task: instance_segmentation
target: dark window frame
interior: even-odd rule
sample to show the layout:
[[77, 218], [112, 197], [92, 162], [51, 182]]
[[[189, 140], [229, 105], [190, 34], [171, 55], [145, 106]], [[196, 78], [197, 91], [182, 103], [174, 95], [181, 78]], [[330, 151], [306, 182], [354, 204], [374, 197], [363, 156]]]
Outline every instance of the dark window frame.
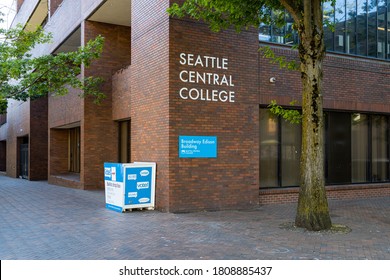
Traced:
[[[358, 182], [352, 182], [352, 174], [349, 181], [342, 183], [338, 182], [330, 183], [326, 180], [326, 185], [331, 186], [340, 185], [338, 186], [347, 185], [378, 184], [379, 183], [390, 183], [390, 114], [377, 114], [370, 112], [357, 112], [347, 111], [325, 110], [324, 111], [326, 123], [329, 114], [336, 113], [342, 113], [350, 115], [352, 120], [353, 113], [358, 113], [366, 115], [368, 118], [367, 148], [367, 159], [366, 163], [367, 167], [366, 173], [366, 181]], [[386, 118], [387, 124], [385, 135], [386, 139], [386, 154], [387, 158], [385, 172], [386, 179], [378, 181], [373, 176], [373, 126], [373, 120], [375, 116], [384, 117]], [[282, 186], [282, 152], [282, 132], [281, 117], [277, 117], [277, 139], [278, 143], [277, 150], [277, 174], [276, 176], [277, 186], [261, 186], [261, 177], [260, 180], [260, 185], [261, 189], [281, 189], [295, 187], [299, 186]], [[324, 164], [325, 170], [325, 178], [328, 178], [327, 171], [328, 173], [328, 149], [327, 144], [329, 141], [329, 132], [326, 128], [324, 132], [325, 142], [325, 160]], [[260, 106], [260, 110], [266, 110], [267, 108]], [[261, 143], [259, 154], [261, 155]], [[350, 142], [351, 144], [352, 139], [351, 137]], [[261, 160], [259, 157], [259, 164]]]

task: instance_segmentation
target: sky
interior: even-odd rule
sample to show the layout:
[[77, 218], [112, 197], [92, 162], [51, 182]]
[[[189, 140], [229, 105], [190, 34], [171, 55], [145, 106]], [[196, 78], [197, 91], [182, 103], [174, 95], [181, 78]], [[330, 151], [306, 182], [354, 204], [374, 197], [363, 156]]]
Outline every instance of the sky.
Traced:
[[3, 18], [4, 22], [2, 23], [0, 23], [0, 27], [2, 28], [6, 28], [7, 27], [11, 24], [15, 14], [16, 2], [16, 0], [0, 0], [0, 11], [4, 14]]

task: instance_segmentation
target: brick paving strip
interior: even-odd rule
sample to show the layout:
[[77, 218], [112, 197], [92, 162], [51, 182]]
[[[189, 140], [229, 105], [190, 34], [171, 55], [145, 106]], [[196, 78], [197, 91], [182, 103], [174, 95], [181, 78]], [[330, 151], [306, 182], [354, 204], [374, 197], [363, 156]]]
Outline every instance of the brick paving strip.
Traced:
[[49, 185], [44, 181], [34, 182], [10, 178], [0, 175], [0, 259], [74, 259], [79, 260], [118, 259], [195, 259], [286, 259], [390, 259], [390, 197], [381, 197], [368, 199], [329, 201], [333, 223], [347, 226], [352, 230], [348, 233], [310, 232], [302, 230], [292, 230], [283, 226], [294, 221], [296, 203], [260, 206], [250, 211], [227, 211], [178, 214], [155, 211], [136, 211], [124, 213], [116, 213], [105, 208], [104, 199], [104, 191], [85, 191]]

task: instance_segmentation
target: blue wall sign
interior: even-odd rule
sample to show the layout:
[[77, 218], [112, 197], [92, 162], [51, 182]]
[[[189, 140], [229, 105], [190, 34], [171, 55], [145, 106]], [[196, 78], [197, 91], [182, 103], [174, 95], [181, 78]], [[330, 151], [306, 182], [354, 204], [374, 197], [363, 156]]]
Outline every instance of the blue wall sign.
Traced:
[[217, 136], [179, 136], [179, 158], [217, 158]]

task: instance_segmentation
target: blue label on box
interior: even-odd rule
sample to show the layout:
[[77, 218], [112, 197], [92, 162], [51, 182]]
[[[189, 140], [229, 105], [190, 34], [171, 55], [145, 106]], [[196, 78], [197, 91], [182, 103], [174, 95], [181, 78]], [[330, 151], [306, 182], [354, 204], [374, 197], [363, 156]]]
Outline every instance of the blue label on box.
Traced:
[[217, 136], [179, 136], [179, 158], [217, 158]]
[[118, 163], [104, 163], [104, 180], [106, 181], [123, 182], [123, 169], [122, 164]]
[[152, 185], [152, 167], [129, 167], [125, 169], [125, 205], [131, 205], [146, 204], [151, 203], [152, 199], [151, 195]]

